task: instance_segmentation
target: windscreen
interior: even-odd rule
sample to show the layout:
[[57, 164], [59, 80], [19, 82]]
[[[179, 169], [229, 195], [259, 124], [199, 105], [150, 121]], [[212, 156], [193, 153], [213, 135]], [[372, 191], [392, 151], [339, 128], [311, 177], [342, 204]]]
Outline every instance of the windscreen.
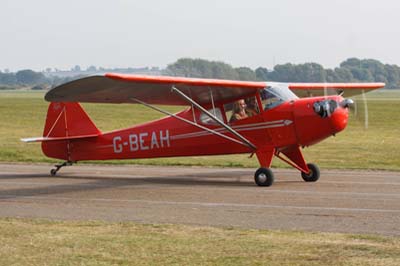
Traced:
[[274, 83], [272, 84], [268, 84], [271, 85], [267, 87], [260, 92], [260, 94], [263, 105], [264, 110], [268, 110], [278, 106], [283, 103], [291, 100], [298, 99], [298, 97], [288, 88], [288, 84], [284, 83]]

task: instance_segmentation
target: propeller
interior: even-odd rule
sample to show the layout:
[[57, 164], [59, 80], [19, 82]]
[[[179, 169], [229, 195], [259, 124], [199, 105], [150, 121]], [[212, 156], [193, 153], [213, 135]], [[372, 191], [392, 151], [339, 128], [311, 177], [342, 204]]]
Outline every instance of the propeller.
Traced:
[[[344, 90], [336, 90], [337, 94], [344, 97], [344, 99], [342, 102], [338, 103], [341, 107], [348, 108], [353, 111], [354, 116], [356, 120], [363, 120], [364, 129], [368, 129], [369, 124], [367, 99], [366, 97], [365, 90], [362, 90], [361, 97], [354, 100], [349, 98], [345, 98], [345, 94]], [[316, 102], [313, 107], [315, 112], [316, 112], [322, 117], [329, 117], [334, 110], [335, 104], [330, 101], [328, 96], [336, 91], [331, 89], [324, 85], [324, 101]], [[360, 108], [362, 105], [364, 109], [360, 110]], [[362, 100], [362, 104], [358, 102]], [[324, 80], [325, 84], [326, 82], [325, 78]]]
[[[356, 119], [361, 120], [363, 117], [364, 123], [364, 129], [368, 129], [369, 122], [368, 113], [368, 109], [367, 100], [365, 92], [365, 90], [362, 90], [361, 97], [363, 103], [364, 109], [363, 107], [363, 112], [360, 112], [358, 109], [360, 105], [358, 104], [357, 103], [357, 99], [355, 102], [354, 100], [349, 98], [345, 98], [340, 104], [343, 108], [344, 107], [354, 110], [354, 115]], [[327, 99], [328, 93], [328, 89], [325, 85], [324, 90], [324, 95], [325, 99]], [[339, 90], [341, 91], [337, 91], [338, 95], [345, 97], [344, 92], [343, 90]], [[329, 116], [330, 116], [329, 109], [327, 109], [328, 115]], [[326, 84], [326, 79], [325, 82]]]

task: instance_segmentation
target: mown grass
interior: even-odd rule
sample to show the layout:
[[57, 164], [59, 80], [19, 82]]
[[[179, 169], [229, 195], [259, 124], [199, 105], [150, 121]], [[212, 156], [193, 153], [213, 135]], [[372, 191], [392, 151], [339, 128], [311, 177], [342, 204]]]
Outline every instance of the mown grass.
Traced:
[[350, 235], [327, 233], [313, 233], [234, 229], [228, 228], [195, 227], [179, 225], [145, 225], [129, 223], [85, 222], [59, 222], [43, 220], [15, 219], [0, 219], [0, 265], [308, 265], [400, 265], [400, 239], [380, 236]]
[[[321, 168], [373, 169], [400, 170], [400, 118], [399, 114], [400, 108], [400, 91], [378, 91], [367, 95], [368, 101], [369, 128], [365, 131], [363, 117], [363, 102], [358, 99], [358, 118], [353, 114], [345, 131], [318, 144], [304, 150], [306, 160], [317, 163]], [[40, 144], [28, 144], [20, 142], [20, 137], [41, 136], [48, 104], [43, 99], [44, 92], [29, 92], [13, 91], [11, 92], [0, 92], [0, 161], [7, 162], [54, 162], [54, 160], [47, 158], [41, 153]], [[84, 107], [100, 129], [104, 131], [116, 129], [159, 118], [160, 114], [140, 105], [123, 104], [119, 105], [95, 104], [84, 104]], [[248, 155], [232, 155], [230, 156], [212, 156], [150, 159], [141, 160], [109, 161], [105, 163], [124, 164], [196, 165], [235, 167], [259, 167], [256, 158], [248, 159]], [[272, 162], [274, 167], [287, 167], [287, 165], [276, 159]], [[174, 112], [181, 109], [171, 106], [168, 110]]]
[[[1, 218], [0, 223], [0, 265], [308, 265], [400, 265], [400, 239], [380, 236], [257, 230], [246, 230], [231, 228], [194, 227], [179, 225], [145, 225], [129, 223], [83, 222], [65, 222], [31, 219]], [[399, 131], [399, 114], [400, 94], [394, 91], [389, 94], [379, 95], [368, 101], [370, 120], [368, 131], [364, 130], [362, 121], [353, 118], [346, 131], [317, 145], [305, 150], [305, 157], [325, 168], [360, 168], [400, 170]], [[41, 136], [47, 105], [41, 92], [0, 92], [0, 161], [37, 162], [55, 162], [41, 155], [40, 144], [26, 144], [19, 141], [20, 137]], [[101, 105], [85, 104], [84, 107], [102, 130], [110, 130], [157, 118], [159, 114], [142, 107], [134, 105]], [[125, 163], [257, 167], [257, 159], [247, 159], [245, 155], [215, 156], [127, 161], [114, 161], [111, 163]], [[278, 161], [275, 166], [286, 166]], [[172, 112], [178, 108], [170, 108]]]

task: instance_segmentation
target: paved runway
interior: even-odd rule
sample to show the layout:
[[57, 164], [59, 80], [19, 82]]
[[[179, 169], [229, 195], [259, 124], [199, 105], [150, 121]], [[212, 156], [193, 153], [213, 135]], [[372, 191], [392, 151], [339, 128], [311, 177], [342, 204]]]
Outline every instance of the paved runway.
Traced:
[[364, 233], [400, 236], [400, 172], [321, 170], [321, 180], [315, 183], [303, 182], [298, 171], [275, 169], [275, 184], [270, 187], [257, 187], [253, 180], [254, 169], [140, 166], [110, 166], [76, 165], [61, 169], [57, 177], [49, 177], [50, 165], [0, 164], [0, 217], [35, 217], [55, 219], [79, 220], [133, 221], [143, 223], [167, 223], [265, 229], [282, 229], [333, 232]]

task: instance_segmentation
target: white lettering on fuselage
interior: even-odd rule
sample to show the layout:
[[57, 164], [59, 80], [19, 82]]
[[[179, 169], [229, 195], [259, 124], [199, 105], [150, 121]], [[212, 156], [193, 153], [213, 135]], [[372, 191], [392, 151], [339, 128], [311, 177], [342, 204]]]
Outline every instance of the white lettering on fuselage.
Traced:
[[130, 150], [131, 152], [139, 150], [138, 141], [138, 136], [136, 134], [132, 134], [130, 135], [129, 136], [129, 144]]
[[113, 145], [114, 153], [122, 153], [124, 150], [124, 146], [129, 146], [129, 152], [143, 151], [162, 148], [166, 147], [170, 147], [169, 131], [166, 129], [164, 133], [161, 129], [159, 133], [155, 132], [150, 133], [146, 132], [135, 134], [130, 134], [128, 137], [128, 141], [123, 142], [122, 136], [115, 136], [113, 139]]
[[121, 153], [123, 149], [121, 144], [118, 142], [121, 142], [122, 138], [119, 136], [117, 136], [113, 138], [113, 142], [114, 152], [117, 153]]

